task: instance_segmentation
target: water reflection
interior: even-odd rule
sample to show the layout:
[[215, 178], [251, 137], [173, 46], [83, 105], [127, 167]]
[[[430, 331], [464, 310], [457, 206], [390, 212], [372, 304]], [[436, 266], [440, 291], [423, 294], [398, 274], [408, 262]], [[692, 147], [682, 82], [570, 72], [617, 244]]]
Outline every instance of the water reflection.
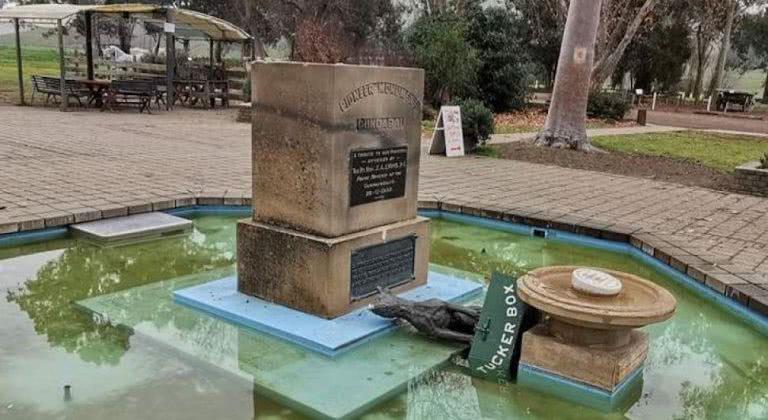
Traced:
[[[17, 304], [33, 322], [36, 334], [45, 336], [51, 345], [79, 355], [82, 360], [98, 364], [117, 364], [129, 345], [130, 331], [94, 320], [90, 314], [77, 308], [75, 302], [91, 297], [107, 294], [193, 273], [234, 265], [233, 227], [215, 229], [211, 234], [197, 229], [184, 238], [167, 239], [120, 247], [103, 248], [74, 241], [55, 258], [47, 260], [18, 288], [8, 289], [6, 296], [7, 301]], [[168, 304], [153, 309], [172, 317], [172, 311]]]

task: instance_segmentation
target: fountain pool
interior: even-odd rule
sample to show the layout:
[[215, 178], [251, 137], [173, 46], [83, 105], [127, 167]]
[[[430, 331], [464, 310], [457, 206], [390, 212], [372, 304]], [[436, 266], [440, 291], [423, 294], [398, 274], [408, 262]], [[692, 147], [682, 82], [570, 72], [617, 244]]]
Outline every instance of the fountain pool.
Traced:
[[[331, 386], [310, 386], [306, 384], [332, 383], [336, 375], [360, 380], [359, 393], [367, 392], [365, 383], [385, 380], [434, 363], [431, 355], [454, 351], [449, 345], [427, 341], [401, 329], [379, 338], [336, 361], [172, 303], [170, 290], [233, 275], [235, 259], [235, 221], [248, 212], [188, 213], [195, 226], [190, 235], [105, 249], [74, 240], [61, 231], [49, 232], [41, 242], [7, 244], [0, 251], [0, 419], [203, 419], [304, 418], [311, 413], [274, 393], [275, 389], [286, 389], [331, 405], [348, 397]], [[480, 224], [468, 218], [436, 217], [432, 221], [431, 269], [480, 281], [494, 271], [517, 274], [548, 265], [587, 265], [628, 272], [654, 281], [671, 291], [679, 303], [673, 319], [643, 328], [652, 337], [639, 400], [621, 412], [602, 413], [512, 384], [497, 384], [468, 377], [460, 368], [448, 363], [408, 383], [403, 391], [356, 413], [367, 419], [478, 418], [715, 418], [768, 419], [768, 339], [758, 323], [686, 287], [665, 269], [609, 246], [541, 238]], [[380, 378], [365, 367], [375, 363], [393, 367]], [[84, 309], [108, 306], [113, 317], [107, 320]], [[71, 385], [71, 398], [64, 398], [63, 386]]]

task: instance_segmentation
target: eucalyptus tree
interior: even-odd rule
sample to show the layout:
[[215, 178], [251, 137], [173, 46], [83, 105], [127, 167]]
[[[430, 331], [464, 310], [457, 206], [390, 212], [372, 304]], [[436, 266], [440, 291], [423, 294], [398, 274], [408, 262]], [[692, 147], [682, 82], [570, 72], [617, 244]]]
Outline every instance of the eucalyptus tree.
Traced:
[[588, 151], [593, 149], [586, 133], [586, 112], [595, 52], [595, 45], [600, 17], [601, 0], [571, 0], [568, 11], [558, 62], [558, 66], [549, 110], [544, 128], [536, 137], [535, 144], [539, 145]]

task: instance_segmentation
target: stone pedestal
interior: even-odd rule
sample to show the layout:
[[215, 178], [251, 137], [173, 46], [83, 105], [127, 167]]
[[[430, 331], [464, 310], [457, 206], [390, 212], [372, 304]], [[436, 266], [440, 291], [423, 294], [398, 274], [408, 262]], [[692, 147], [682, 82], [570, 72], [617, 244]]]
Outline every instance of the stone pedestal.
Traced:
[[423, 71], [418, 69], [365, 66], [256, 62], [252, 67], [253, 105], [253, 218], [238, 224], [238, 288], [241, 292], [327, 318], [344, 314], [370, 301], [378, 286], [402, 290], [423, 284], [426, 280], [429, 245], [428, 220], [416, 217], [421, 127], [421, 102], [423, 94]]
[[370, 303], [375, 297], [377, 285], [400, 292], [426, 283], [429, 254], [429, 219], [419, 217], [409, 220], [332, 238], [327, 238], [245, 220], [239, 221], [237, 234], [238, 264], [238, 291], [263, 298], [299, 310], [327, 318], [333, 318]]
[[[520, 363], [577, 382], [597, 388], [612, 394], [640, 367], [647, 356], [649, 342], [647, 334], [637, 330], [625, 330], [628, 339], [623, 345], [581, 344], [563, 341], [551, 333], [548, 325], [540, 324], [523, 334], [523, 338]], [[592, 341], [594, 337], [585, 337], [585, 341]]]
[[649, 346], [647, 334], [636, 329], [649, 324], [664, 321], [672, 316], [676, 307], [676, 299], [668, 291], [650, 281], [628, 273], [584, 267], [556, 266], [535, 269], [519, 279], [518, 290], [521, 299], [544, 313], [544, 321], [523, 334], [518, 382], [545, 392], [550, 392], [575, 402], [601, 409], [611, 409], [639, 395], [642, 379], [642, 365], [647, 356]]

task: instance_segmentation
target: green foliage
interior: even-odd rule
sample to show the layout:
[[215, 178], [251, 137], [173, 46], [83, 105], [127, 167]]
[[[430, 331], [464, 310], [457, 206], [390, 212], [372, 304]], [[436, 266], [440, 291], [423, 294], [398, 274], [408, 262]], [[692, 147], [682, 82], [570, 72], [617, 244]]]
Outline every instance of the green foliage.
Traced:
[[594, 118], [598, 118], [614, 120], [622, 120], [629, 109], [631, 105], [629, 100], [622, 95], [597, 92], [592, 92], [589, 97], [587, 109], [587, 116]]
[[625, 73], [629, 72], [633, 80], [633, 87], [647, 91], [659, 90], [668, 92], [673, 91], [684, 75], [685, 66], [692, 54], [692, 49], [690, 40], [691, 29], [684, 10], [673, 10], [671, 14], [661, 19], [654, 21], [652, 25], [647, 26], [639, 33], [628, 47], [612, 77], [614, 85], [619, 85]]
[[495, 125], [494, 116], [490, 109], [486, 107], [484, 103], [477, 99], [460, 100], [455, 104], [461, 107], [462, 127], [465, 149], [468, 153], [473, 151], [480, 145], [484, 145], [494, 131]]
[[[768, 68], [768, 10], [764, 10], [762, 13], [748, 14], [743, 17], [743, 20], [734, 33], [733, 40], [734, 50], [742, 62], [751, 63], [751, 67], [755, 67], [763, 70]], [[768, 74], [763, 83], [763, 102], [768, 104]], [[743, 70], [751, 70], [749, 67]]]
[[561, 6], [567, 3], [556, 0], [507, 0], [506, 3], [512, 7], [518, 14], [523, 30], [521, 34], [526, 49], [533, 65], [538, 69], [536, 76], [539, 80], [544, 81], [546, 86], [551, 86], [554, 80], [558, 58], [564, 30], [566, 8]]
[[470, 16], [468, 37], [470, 44], [477, 49], [480, 63], [478, 70], [477, 80], [479, 96], [494, 112], [506, 112], [525, 108], [528, 94], [528, 86], [531, 79], [529, 65], [525, 64], [530, 61], [522, 45], [522, 38], [523, 24], [519, 19], [515, 19], [513, 14], [505, 9], [497, 7], [491, 7], [484, 10], [478, 10]]
[[500, 158], [501, 155], [497, 147], [492, 145], [483, 145], [477, 147], [474, 152], [476, 155], [494, 158]]
[[768, 152], [766, 152], [761, 156], [760, 160], [760, 164], [759, 168], [762, 169], [768, 169]]
[[751, 53], [757, 57], [759, 67], [764, 67], [768, 66], [768, 9], [760, 14], [751, 14], [744, 16], [743, 20], [737, 31], [734, 32], [733, 41], [733, 45], [738, 54], [745, 56]]
[[479, 63], [477, 52], [469, 43], [467, 37], [467, 25], [461, 17], [454, 13], [446, 12], [434, 16], [430, 15], [425, 15], [419, 18], [410, 29], [406, 39], [407, 47], [416, 60], [417, 65], [425, 70], [425, 78], [426, 98], [428, 102], [436, 107], [449, 102], [456, 97], [472, 97], [476, 92], [476, 77]]

